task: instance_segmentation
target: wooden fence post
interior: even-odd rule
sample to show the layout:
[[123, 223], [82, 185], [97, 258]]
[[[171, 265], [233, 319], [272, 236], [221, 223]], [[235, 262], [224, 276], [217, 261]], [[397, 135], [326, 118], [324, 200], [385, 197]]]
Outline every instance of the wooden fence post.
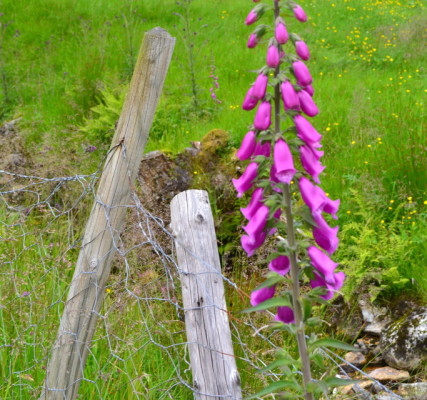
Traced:
[[178, 263], [180, 269], [188, 346], [193, 377], [193, 385], [195, 392], [195, 399], [200, 400], [227, 399], [242, 399], [240, 380], [236, 365], [232, 344], [231, 335], [225, 301], [223, 280], [221, 273], [213, 219], [207, 192], [199, 190], [189, 190], [176, 195], [171, 202], [171, 225], [175, 240]]
[[75, 399], [80, 383], [84, 376], [84, 367], [104, 297], [105, 285], [110, 273], [112, 258], [115, 252], [122, 224], [124, 220], [132, 186], [140, 164], [144, 148], [173, 51], [175, 40], [164, 29], [156, 28], [145, 34], [140, 50], [129, 90], [100, 180], [91, 214], [87, 223], [75, 271], [61, 320], [57, 337], [50, 355], [44, 385], [40, 399], [68, 400]]

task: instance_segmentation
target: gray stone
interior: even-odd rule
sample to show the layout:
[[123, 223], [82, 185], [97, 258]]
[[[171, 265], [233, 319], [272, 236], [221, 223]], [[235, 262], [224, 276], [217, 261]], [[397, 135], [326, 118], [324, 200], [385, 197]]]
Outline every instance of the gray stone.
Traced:
[[366, 364], [367, 363], [367, 359], [366, 358], [362, 353], [363, 352], [349, 352], [345, 354], [344, 358], [346, 362], [355, 366], [359, 368]]
[[400, 396], [391, 394], [386, 392], [381, 392], [383, 393], [379, 393], [373, 398], [376, 400], [398, 400], [402, 399]]
[[420, 383], [415, 383], [401, 384], [399, 385], [397, 393], [405, 398], [405, 399], [410, 400], [423, 400], [427, 399], [427, 382], [418, 382]]
[[389, 367], [381, 367], [383, 368], [378, 368], [374, 370], [368, 374], [369, 377], [376, 380], [380, 382], [391, 382], [389, 381], [399, 382], [407, 380], [410, 376], [408, 371], [399, 370]]
[[421, 307], [418, 309], [390, 324], [384, 329], [381, 336], [380, 345], [383, 352], [383, 357], [386, 363], [391, 366], [397, 368], [411, 370], [416, 368], [425, 360], [427, 360], [427, 308]]

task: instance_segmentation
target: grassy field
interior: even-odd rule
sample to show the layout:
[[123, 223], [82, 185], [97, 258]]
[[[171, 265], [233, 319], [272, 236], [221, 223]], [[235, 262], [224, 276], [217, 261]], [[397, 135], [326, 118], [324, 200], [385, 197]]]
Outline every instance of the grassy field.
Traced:
[[[102, 159], [113, 131], [144, 32], [159, 25], [178, 39], [146, 151], [158, 149], [178, 152], [216, 127], [228, 131], [233, 146], [237, 148], [254, 115], [241, 109], [242, 99], [266, 57], [261, 47], [246, 49], [246, 41], [252, 29], [242, 23], [254, 3], [246, 0], [179, 1], [125, 0], [3, 0], [0, 6], [0, 123], [20, 117], [19, 130], [39, 167], [32, 174], [43, 175], [47, 168], [74, 174], [92, 172]], [[341, 199], [340, 222], [341, 245], [335, 257], [350, 277], [345, 293], [350, 298], [359, 286], [372, 285], [371, 297], [388, 299], [407, 291], [427, 300], [427, 137], [426, 130], [427, 69], [427, 7], [422, 0], [300, 0], [310, 19], [305, 25], [289, 20], [288, 27], [304, 38], [310, 47], [312, 59], [308, 64], [314, 78], [315, 99], [321, 111], [314, 124], [323, 136], [325, 172], [321, 183], [331, 197]], [[11, 237], [14, 230], [1, 231], [20, 217], [1, 208], [0, 268], [5, 271], [0, 286], [0, 377], [7, 376], [12, 380], [14, 370], [24, 371], [18, 380], [0, 383], [0, 399], [26, 399], [42, 381], [44, 371], [36, 368], [25, 374], [28, 365], [39, 365], [52, 338], [47, 327], [54, 323], [61, 311], [59, 300], [67, 286], [71, 270], [58, 268], [58, 261], [72, 263], [76, 257], [72, 251], [67, 259], [60, 256], [69, 246], [70, 220], [43, 230], [56, 232], [48, 240], [33, 233], [22, 235], [22, 229], [16, 225], [16, 241], [2, 240]], [[106, 335], [100, 332], [99, 345], [95, 346], [88, 374], [90, 380], [101, 371], [100, 365], [111, 365], [114, 371], [95, 386], [83, 384], [83, 398], [135, 398], [135, 391], [143, 393], [140, 398], [157, 398], [146, 388], [156, 388], [156, 382], [170, 380], [175, 368], [158, 368], [163, 356], [157, 347], [135, 352], [135, 348], [128, 348], [129, 353], [138, 355], [118, 367]], [[145, 350], [151, 358], [144, 375], [129, 385], [129, 381], [146, 358]], [[143, 315], [139, 302], [130, 304], [125, 323], [130, 324], [136, 314]], [[186, 399], [189, 395], [185, 388], [178, 386], [172, 389], [173, 398]], [[59, 271], [54, 282], [46, 283], [49, 271]], [[27, 220], [34, 227], [43, 222], [38, 216]], [[66, 243], [64, 248], [55, 246], [47, 252], [48, 243]], [[78, 234], [84, 220], [80, 218], [74, 228]], [[28, 345], [37, 334], [37, 349]], [[99, 148], [94, 153], [85, 152], [89, 145]], [[31, 297], [20, 297], [24, 290], [31, 290]], [[41, 317], [47, 304], [56, 305]], [[125, 328], [118, 327], [119, 337], [125, 337]], [[4, 345], [16, 339], [13, 350]], [[11, 271], [19, 267], [21, 273], [16, 277]], [[210, 97], [213, 87], [219, 102]], [[215, 88], [213, 76], [218, 77], [219, 88]], [[178, 352], [172, 356], [179, 360], [183, 355]], [[161, 328], [156, 334], [168, 336]], [[37, 281], [44, 291], [37, 291]]]

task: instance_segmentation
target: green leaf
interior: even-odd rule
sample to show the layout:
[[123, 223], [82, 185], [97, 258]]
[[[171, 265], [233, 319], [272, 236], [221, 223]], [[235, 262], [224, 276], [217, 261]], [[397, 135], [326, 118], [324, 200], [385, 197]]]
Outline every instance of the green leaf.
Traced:
[[329, 338], [325, 339], [321, 339], [314, 342], [309, 345], [311, 350], [321, 347], [329, 347], [350, 351], [361, 351], [361, 350], [354, 347], [353, 346], [335, 339], [332, 339]]
[[267, 300], [261, 303], [256, 306], [246, 309], [241, 312], [246, 313], [264, 310], [275, 307], [285, 306], [289, 306], [291, 305], [289, 299], [282, 297], [274, 297], [272, 298]]
[[293, 389], [301, 392], [302, 388], [296, 382], [290, 381], [279, 381], [281, 382], [276, 382], [269, 385], [268, 386], [257, 393], [246, 398], [246, 400], [254, 399], [258, 397], [273, 393], [276, 393], [283, 389]]
[[356, 384], [361, 382], [361, 380], [343, 379], [335, 377], [331, 377], [323, 380], [328, 386], [329, 387], [348, 386], [346, 385]]
[[283, 358], [276, 360], [265, 367], [257, 371], [260, 373], [262, 373], [273, 370], [273, 369], [283, 367], [290, 365], [294, 365], [295, 364], [295, 360], [291, 358]]
[[254, 289], [254, 291], [264, 288], [269, 287], [271, 287], [284, 280], [284, 277], [276, 273], [271, 273], [273, 274], [269, 274], [266, 280]]

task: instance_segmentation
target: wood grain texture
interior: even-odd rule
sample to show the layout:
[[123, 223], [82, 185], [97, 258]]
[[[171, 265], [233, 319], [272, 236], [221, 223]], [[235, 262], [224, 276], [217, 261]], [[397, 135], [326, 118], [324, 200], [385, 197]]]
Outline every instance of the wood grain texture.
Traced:
[[207, 192], [199, 190], [189, 190], [176, 195], [171, 202], [171, 225], [175, 239], [175, 244], [181, 279], [187, 338], [193, 377], [193, 385], [195, 392], [195, 399], [200, 400], [225, 399], [242, 399], [240, 380], [236, 365], [233, 349], [224, 293], [224, 287], [221, 272], [213, 218]]
[[145, 34], [140, 50], [129, 90], [100, 180], [92, 211], [86, 226], [81, 248], [56, 340], [50, 355], [44, 386], [39, 399], [75, 399], [80, 383], [84, 376], [84, 368], [104, 296], [105, 288], [110, 272], [112, 258], [118, 246], [119, 235], [124, 220], [132, 186], [137, 173], [174, 47], [175, 39], [161, 28], [155, 28]]

